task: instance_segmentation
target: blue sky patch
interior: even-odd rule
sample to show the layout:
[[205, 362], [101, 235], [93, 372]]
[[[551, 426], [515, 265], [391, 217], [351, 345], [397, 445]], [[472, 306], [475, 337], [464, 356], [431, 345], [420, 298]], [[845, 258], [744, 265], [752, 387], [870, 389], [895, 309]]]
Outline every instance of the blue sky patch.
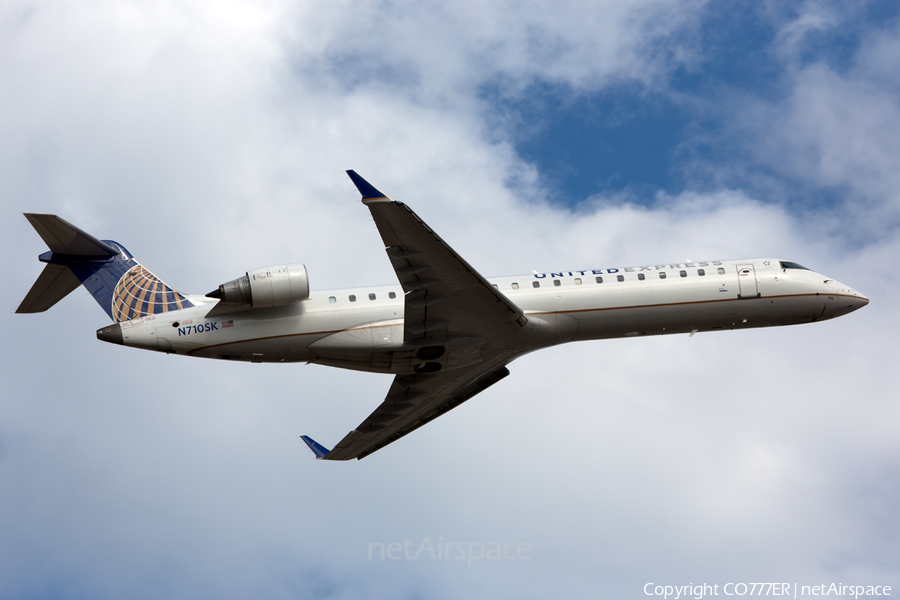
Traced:
[[[594, 93], [540, 82], [513, 99], [494, 89], [486, 89], [482, 95], [492, 109], [514, 123], [503, 122], [520, 157], [536, 166], [552, 202], [574, 207], [596, 194], [626, 192], [632, 201], [651, 206], [658, 189], [674, 195], [688, 188], [702, 189], [712, 185], [740, 186], [752, 190], [763, 179], [759, 197], [773, 199], [784, 196], [778, 192], [780, 175], [768, 172], [722, 135], [736, 106], [709, 105], [731, 97], [777, 103], [792, 92], [792, 72], [812, 64], [822, 64], [840, 74], [852, 68], [864, 39], [874, 31], [896, 26], [900, 3], [879, 1], [849, 8], [821, 9], [823, 17], [788, 44], [785, 26], [799, 18], [804, 5], [772, 8], [753, 3], [712, 2], [705, 8], [699, 31], [694, 32], [701, 59], [674, 69], [664, 87], [652, 91], [637, 83], [616, 83]], [[799, 190], [803, 205], [829, 203], [840, 196], [806, 182], [808, 190]]]
[[628, 190], [639, 197], [651, 198], [657, 189], [676, 192], [683, 188], [683, 181], [676, 166], [678, 147], [690, 118], [685, 111], [663, 96], [649, 97], [631, 89], [580, 97], [572, 102], [564, 92], [550, 86], [536, 87], [523, 100], [503, 103], [503, 110], [513, 112], [519, 125], [514, 143], [520, 156], [538, 166], [545, 186], [552, 191], [554, 202], [572, 206], [600, 192]]

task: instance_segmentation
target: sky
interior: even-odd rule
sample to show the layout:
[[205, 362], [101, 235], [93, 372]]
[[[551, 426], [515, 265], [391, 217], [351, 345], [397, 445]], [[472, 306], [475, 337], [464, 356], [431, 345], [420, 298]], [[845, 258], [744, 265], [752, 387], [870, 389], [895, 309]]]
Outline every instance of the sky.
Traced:
[[[279, 1], [6, 1], [0, 7], [0, 246], [4, 256], [2, 394], [0, 398], [0, 598], [434, 598], [653, 597], [657, 586], [751, 584], [892, 586], [900, 594], [900, 383], [895, 304], [900, 282], [892, 267], [900, 253], [900, 15], [897, 2], [636, 0], [549, 2]], [[395, 282], [376, 228], [344, 170], [354, 169], [388, 195], [407, 204], [485, 276], [769, 255], [800, 263], [859, 290], [872, 300], [865, 309], [837, 320], [795, 327], [570, 344], [528, 355], [510, 364], [512, 376], [443, 417], [362, 461], [335, 464], [314, 460], [299, 435], [333, 445], [381, 403], [391, 378], [318, 366], [237, 364], [144, 352], [99, 342], [93, 333], [109, 319], [81, 289], [44, 314], [13, 314], [42, 267], [35, 258], [46, 249], [21, 212], [53, 212], [100, 238], [121, 242], [145, 266], [181, 292], [204, 293], [261, 265], [304, 263], [314, 289]], [[497, 558], [380, 557], [391, 542], [411, 548], [516, 548]]]

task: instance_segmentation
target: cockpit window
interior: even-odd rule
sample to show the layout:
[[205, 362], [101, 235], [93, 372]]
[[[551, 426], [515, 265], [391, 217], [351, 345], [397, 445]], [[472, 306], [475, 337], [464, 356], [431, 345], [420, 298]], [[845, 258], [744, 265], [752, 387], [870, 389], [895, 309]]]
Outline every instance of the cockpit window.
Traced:
[[809, 270], [809, 269], [797, 263], [785, 261], [780, 261], [780, 265], [782, 269], [796, 269]]

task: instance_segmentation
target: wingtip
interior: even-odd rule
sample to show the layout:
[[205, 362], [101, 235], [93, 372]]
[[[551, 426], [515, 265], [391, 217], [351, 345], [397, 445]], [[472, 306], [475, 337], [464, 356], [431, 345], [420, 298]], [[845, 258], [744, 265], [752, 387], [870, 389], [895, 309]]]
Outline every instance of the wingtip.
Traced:
[[346, 171], [346, 172], [362, 196], [363, 201], [375, 199], [385, 199], [388, 197], [351, 169]]
[[316, 459], [324, 459], [330, 452], [330, 450], [326, 448], [308, 436], [304, 435], [300, 435], [301, 438], [315, 455]]

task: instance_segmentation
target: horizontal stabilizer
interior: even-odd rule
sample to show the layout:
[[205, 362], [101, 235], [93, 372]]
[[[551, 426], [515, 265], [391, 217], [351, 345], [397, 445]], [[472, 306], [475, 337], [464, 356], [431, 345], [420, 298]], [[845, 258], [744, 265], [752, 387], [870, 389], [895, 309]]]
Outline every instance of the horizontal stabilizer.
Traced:
[[25, 216], [52, 252], [56, 254], [89, 257], [111, 257], [119, 253], [116, 249], [55, 215], [40, 213], [25, 213]]
[[80, 281], [68, 267], [54, 264], [47, 264], [16, 311], [18, 313], [34, 313], [46, 311], [82, 284]]
[[115, 322], [129, 321], [139, 317], [170, 312], [194, 306], [187, 298], [170, 287], [138, 263], [124, 247], [111, 240], [102, 241], [55, 215], [42, 213], [25, 213], [26, 218], [50, 249], [39, 256], [39, 260], [47, 265], [17, 310], [20, 313], [42, 312], [48, 309], [81, 284]]
[[308, 436], [302, 435], [301, 438], [308, 446], [315, 455], [317, 459], [323, 459], [331, 452], [329, 450], [318, 443]]
[[50, 249], [50, 252], [42, 254], [39, 259], [47, 264], [17, 309], [16, 313], [34, 313], [46, 311], [73, 291], [83, 283], [83, 278], [72, 267], [80, 261], [85, 262], [97, 261], [101, 264], [118, 255], [119, 251], [111, 245], [96, 238], [55, 215], [43, 213], [26, 213], [24, 215]]

